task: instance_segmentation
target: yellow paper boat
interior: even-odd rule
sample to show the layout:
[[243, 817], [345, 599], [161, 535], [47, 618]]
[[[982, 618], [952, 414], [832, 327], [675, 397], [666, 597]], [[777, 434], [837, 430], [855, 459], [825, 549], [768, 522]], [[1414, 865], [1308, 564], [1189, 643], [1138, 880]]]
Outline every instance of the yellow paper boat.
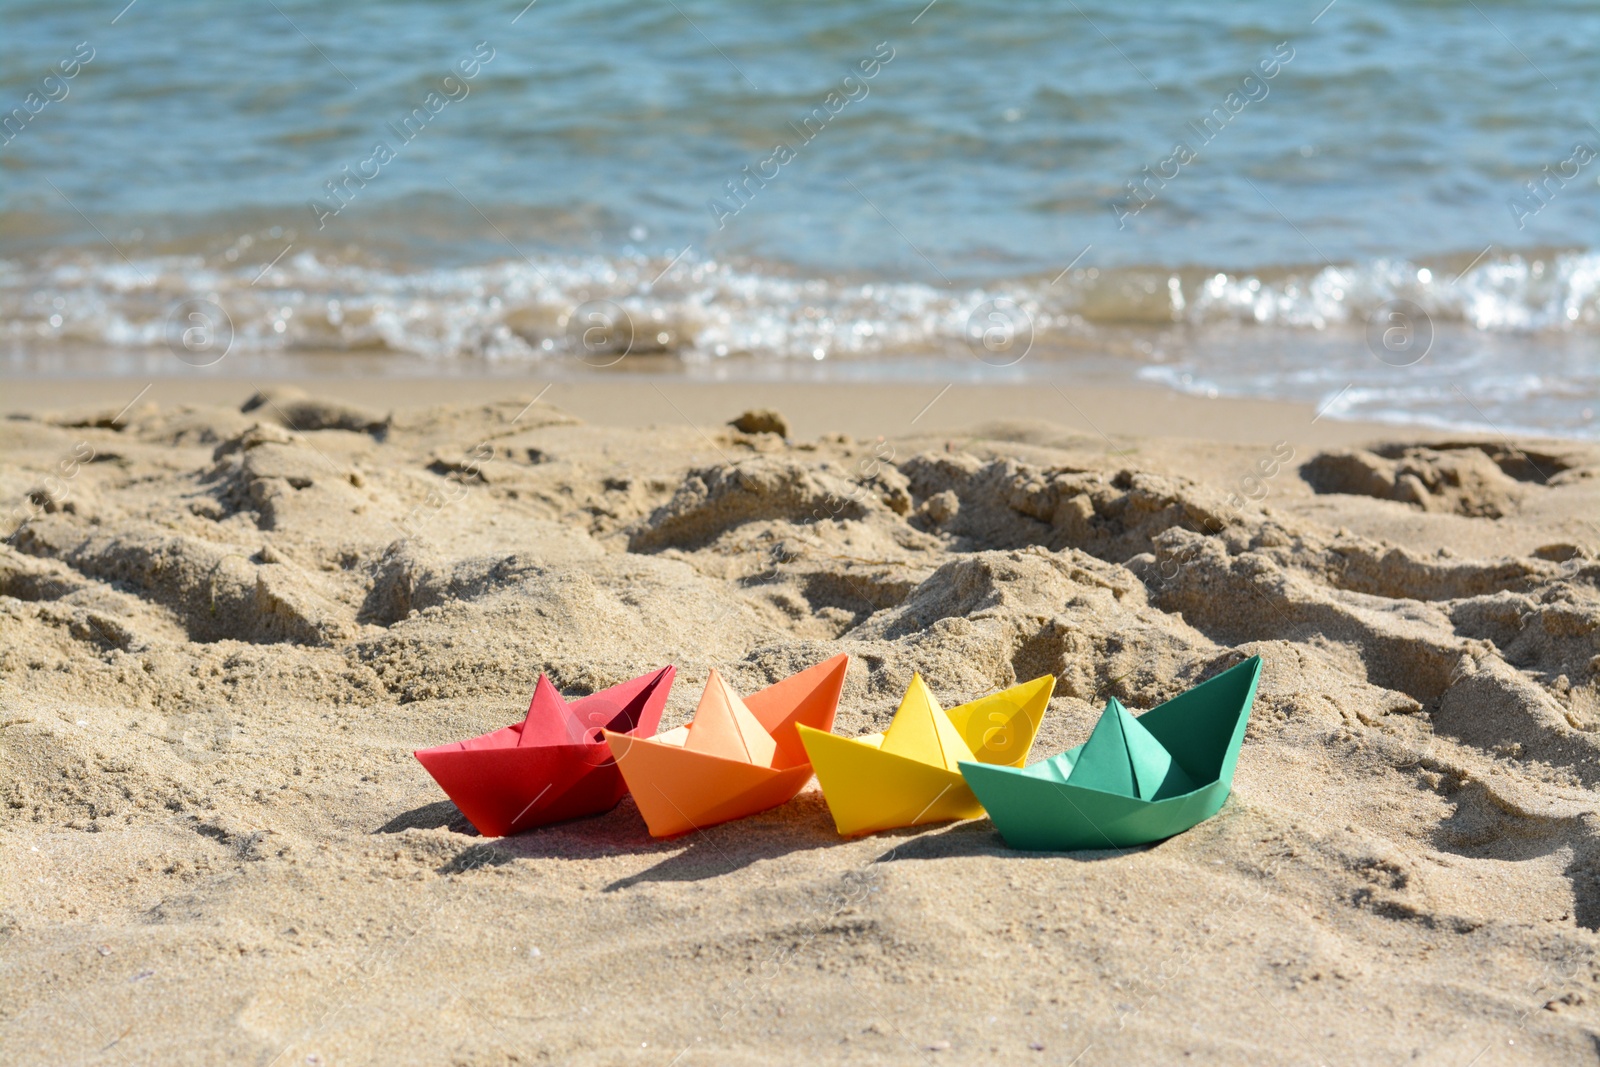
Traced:
[[1054, 676], [1043, 676], [945, 711], [915, 674], [887, 731], [850, 739], [800, 725], [798, 731], [840, 835], [856, 835], [919, 824], [982, 816], [984, 810], [961, 775], [958, 764], [963, 761], [1023, 767], [1053, 692]]

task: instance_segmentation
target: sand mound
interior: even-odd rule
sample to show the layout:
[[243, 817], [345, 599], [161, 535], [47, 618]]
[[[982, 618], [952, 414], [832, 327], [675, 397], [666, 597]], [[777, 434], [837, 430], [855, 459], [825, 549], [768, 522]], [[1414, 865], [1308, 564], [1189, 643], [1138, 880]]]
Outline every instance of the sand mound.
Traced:
[[1354, 494], [1407, 503], [1425, 511], [1444, 511], [1466, 516], [1497, 518], [1510, 514], [1524, 495], [1520, 483], [1548, 483], [1580, 461], [1571, 456], [1540, 451], [1529, 452], [1508, 444], [1444, 443], [1426, 447], [1397, 444], [1380, 445], [1371, 450], [1346, 450], [1320, 453], [1302, 467], [1301, 474], [1316, 492]]
[[256, 392], [242, 405], [241, 412], [275, 420], [282, 425], [297, 431], [309, 431], [337, 429], [381, 435], [387, 430], [389, 423], [386, 416], [360, 407], [307, 396], [303, 391], [290, 387], [277, 387]]

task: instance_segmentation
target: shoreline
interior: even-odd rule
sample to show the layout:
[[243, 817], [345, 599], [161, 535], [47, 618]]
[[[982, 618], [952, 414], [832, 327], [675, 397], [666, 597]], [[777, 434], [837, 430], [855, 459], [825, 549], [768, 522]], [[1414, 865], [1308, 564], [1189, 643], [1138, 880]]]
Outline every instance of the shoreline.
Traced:
[[[830, 432], [866, 438], [932, 434], [963, 434], [994, 423], [1013, 420], [1040, 421], [1110, 441], [1146, 438], [1180, 438], [1232, 444], [1269, 444], [1283, 439], [1310, 448], [1350, 446], [1381, 438], [1423, 441], [1500, 436], [1494, 433], [1448, 430], [1424, 425], [1336, 419], [1296, 401], [1197, 397], [1156, 386], [1095, 384], [1064, 388], [1045, 381], [995, 384], [921, 378], [902, 382], [806, 382], [747, 379], [722, 381], [685, 380], [681, 375], [632, 374], [565, 378], [530, 375], [469, 377], [154, 377], [20, 377], [0, 379], [0, 415], [124, 405], [138, 397], [138, 404], [239, 406], [257, 390], [290, 388], [375, 410], [541, 399], [593, 425], [620, 427], [681, 425], [720, 426], [743, 410], [770, 407], [789, 417], [792, 438], [810, 439]], [[1583, 439], [1515, 435], [1520, 439], [1583, 443]]]

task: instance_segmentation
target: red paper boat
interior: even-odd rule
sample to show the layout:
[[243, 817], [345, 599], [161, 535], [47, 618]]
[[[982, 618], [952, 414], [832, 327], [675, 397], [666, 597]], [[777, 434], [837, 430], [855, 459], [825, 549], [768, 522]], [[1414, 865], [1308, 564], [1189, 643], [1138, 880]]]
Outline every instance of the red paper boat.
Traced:
[[567, 704], [541, 673], [525, 721], [470, 739], [414, 752], [417, 759], [482, 835], [496, 837], [568, 819], [601, 813], [615, 806], [627, 790], [601, 731], [647, 738], [656, 732], [676, 670], [671, 665]]

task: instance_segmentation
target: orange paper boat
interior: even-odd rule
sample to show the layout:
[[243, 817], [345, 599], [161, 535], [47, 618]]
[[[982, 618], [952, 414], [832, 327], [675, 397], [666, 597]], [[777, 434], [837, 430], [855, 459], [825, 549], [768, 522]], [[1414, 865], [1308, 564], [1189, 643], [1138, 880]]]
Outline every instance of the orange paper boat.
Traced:
[[481, 835], [499, 837], [562, 820], [606, 812], [620, 801], [627, 788], [601, 735], [603, 728], [620, 737], [651, 736], [659, 723], [676, 670], [671, 665], [567, 704], [544, 675], [540, 674], [526, 720], [475, 738], [414, 752], [416, 757]]
[[751, 815], [787, 802], [810, 780], [813, 771], [797, 730], [799, 723], [823, 731], [831, 730], [848, 663], [848, 655], [840, 654], [741, 700], [713, 669], [692, 722], [650, 739], [609, 731], [604, 735], [652, 836], [671, 836]]

